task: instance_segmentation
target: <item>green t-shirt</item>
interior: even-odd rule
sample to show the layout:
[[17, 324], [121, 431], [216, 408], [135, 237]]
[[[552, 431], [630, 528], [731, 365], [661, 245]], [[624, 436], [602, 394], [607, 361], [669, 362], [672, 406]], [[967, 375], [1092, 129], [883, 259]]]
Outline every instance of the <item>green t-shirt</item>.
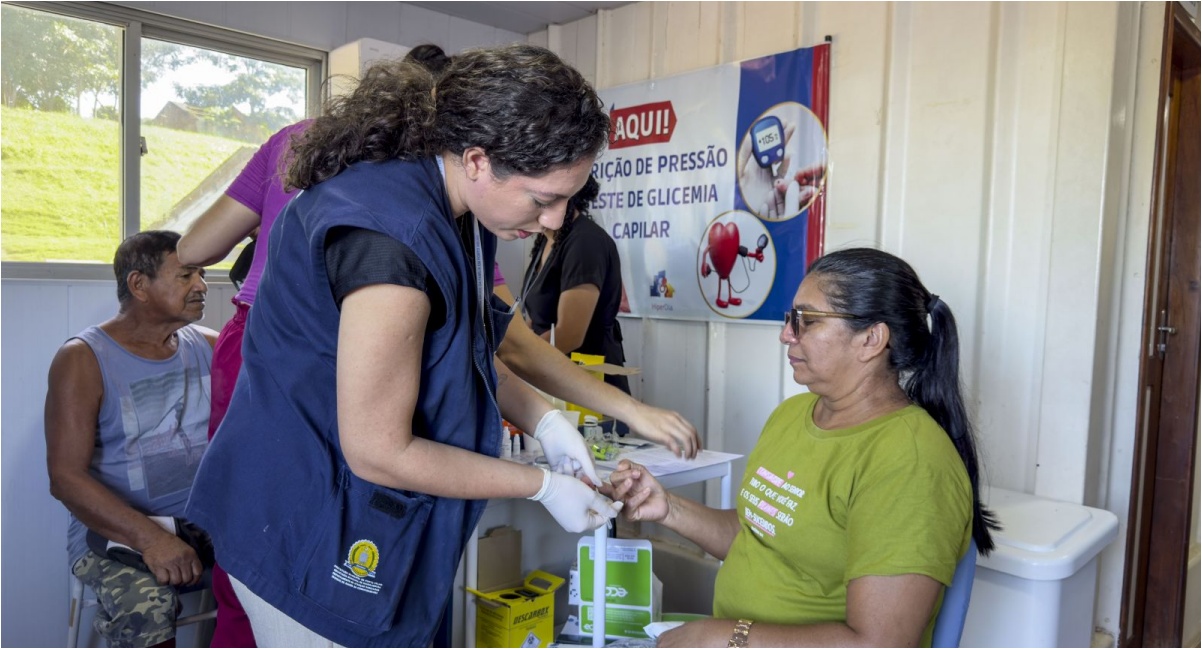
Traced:
[[[812, 422], [816, 395], [806, 393], [787, 400], [772, 413], [748, 462], [736, 503], [741, 527], [716, 578], [714, 612], [716, 617], [795, 625], [846, 620], [847, 584], [856, 577], [921, 574], [950, 585], [958, 560], [969, 548], [972, 517], [972, 489], [965, 467], [947, 434], [922, 408], [912, 405], [853, 428], [823, 431]], [[929, 647], [933, 623], [928, 625], [922, 642]]]

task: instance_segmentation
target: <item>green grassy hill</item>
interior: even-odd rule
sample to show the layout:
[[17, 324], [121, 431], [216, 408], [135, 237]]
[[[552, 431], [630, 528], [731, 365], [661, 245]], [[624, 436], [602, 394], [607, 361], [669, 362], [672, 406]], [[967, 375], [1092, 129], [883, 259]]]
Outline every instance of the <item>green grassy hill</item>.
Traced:
[[[119, 130], [117, 122], [70, 115], [0, 107], [0, 257], [5, 261], [98, 261], [110, 264], [115, 248], [122, 238], [120, 221]], [[148, 142], [149, 154], [142, 157], [141, 223], [144, 227], [162, 220], [177, 203], [238, 149], [260, 143], [246, 143], [215, 136], [142, 125], [142, 134]]]

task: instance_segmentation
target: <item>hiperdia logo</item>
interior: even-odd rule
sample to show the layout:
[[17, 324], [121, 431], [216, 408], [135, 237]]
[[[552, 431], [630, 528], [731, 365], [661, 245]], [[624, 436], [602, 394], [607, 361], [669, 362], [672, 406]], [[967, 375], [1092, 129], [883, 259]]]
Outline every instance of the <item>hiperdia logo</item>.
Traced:
[[666, 280], [666, 270], [660, 270], [652, 279], [650, 287], [650, 297], [657, 298], [672, 298], [674, 295], [674, 287]]
[[611, 107], [611, 129], [609, 149], [616, 149], [646, 144], [670, 142], [677, 120], [670, 100], [617, 109]]

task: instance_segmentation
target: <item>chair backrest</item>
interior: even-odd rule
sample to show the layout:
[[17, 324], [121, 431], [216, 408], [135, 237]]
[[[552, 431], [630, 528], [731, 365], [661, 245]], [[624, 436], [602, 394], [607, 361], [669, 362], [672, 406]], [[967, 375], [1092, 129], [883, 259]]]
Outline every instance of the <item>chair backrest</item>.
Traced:
[[977, 546], [973, 540], [968, 550], [958, 563], [951, 584], [945, 591], [942, 605], [935, 622], [932, 638], [932, 647], [947, 648], [954, 648], [959, 646], [969, 605], [976, 566]]

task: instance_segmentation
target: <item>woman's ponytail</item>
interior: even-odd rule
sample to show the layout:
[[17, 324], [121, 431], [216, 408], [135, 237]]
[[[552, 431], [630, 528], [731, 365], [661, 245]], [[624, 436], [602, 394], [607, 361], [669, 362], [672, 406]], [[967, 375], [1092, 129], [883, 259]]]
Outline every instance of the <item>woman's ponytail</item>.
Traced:
[[955, 319], [949, 307], [936, 295], [930, 294], [925, 303], [930, 317], [930, 342], [918, 365], [903, 383], [903, 388], [910, 399], [925, 410], [946, 431], [966, 467], [970, 479], [973, 496], [973, 537], [981, 554], [988, 554], [994, 546], [990, 530], [999, 529], [996, 517], [981, 504], [979, 488], [979, 464], [976, 451], [974, 430], [963, 401], [959, 373], [959, 351], [958, 330]]

